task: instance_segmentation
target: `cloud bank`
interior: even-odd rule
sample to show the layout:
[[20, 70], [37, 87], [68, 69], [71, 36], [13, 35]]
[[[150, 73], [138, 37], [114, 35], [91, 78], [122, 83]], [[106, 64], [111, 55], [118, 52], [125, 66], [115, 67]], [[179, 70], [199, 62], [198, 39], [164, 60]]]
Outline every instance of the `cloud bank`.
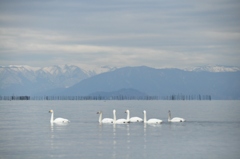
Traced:
[[240, 66], [239, 62], [240, 58], [240, 27], [239, 15], [240, 11], [240, 2], [236, 0], [231, 0], [191, 1], [187, 0], [179, 1], [175, 0], [165, 1], [150, 0], [130, 1], [109, 1], [105, 0], [101, 1], [78, 1], [74, 0], [66, 1], [62, 0], [40, 1], [27, 1], [29, 0], [17, 1], [0, 1], [0, 65], [21, 64], [35, 66], [41, 66], [70, 63], [73, 64], [122, 66], [134, 66], [145, 65], [153, 67], [189, 67], [203, 65], [221, 65]]

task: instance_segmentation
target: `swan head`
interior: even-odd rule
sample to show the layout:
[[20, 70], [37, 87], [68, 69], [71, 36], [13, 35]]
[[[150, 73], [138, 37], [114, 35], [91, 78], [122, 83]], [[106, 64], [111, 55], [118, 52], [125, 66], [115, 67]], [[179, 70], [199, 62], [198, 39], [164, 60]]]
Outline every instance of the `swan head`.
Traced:
[[97, 114], [102, 114], [102, 111], [98, 111]]
[[49, 113], [53, 113], [53, 110], [49, 110]]
[[146, 112], [144, 109], [143, 113], [145, 114]]
[[114, 108], [113, 112], [115, 113], [116, 111]]
[[126, 110], [125, 113], [129, 113], [129, 110]]

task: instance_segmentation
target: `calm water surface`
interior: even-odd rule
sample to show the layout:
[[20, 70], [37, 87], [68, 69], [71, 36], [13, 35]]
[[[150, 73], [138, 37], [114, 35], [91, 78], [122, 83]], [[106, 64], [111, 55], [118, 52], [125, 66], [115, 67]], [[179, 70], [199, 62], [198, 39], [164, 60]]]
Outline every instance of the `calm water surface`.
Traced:
[[[214, 159], [239, 158], [240, 154], [240, 101], [0, 101], [0, 159], [10, 159], [21, 158], [25, 159], [39, 158], [43, 159], [52, 158], [93, 159], [99, 158], [104, 159], [110, 158], [115, 159], [132, 158], [130, 159], [149, 158], [153, 159], [158, 158], [180, 158], [189, 159], [195, 158]], [[103, 110], [103, 117], [112, 117], [112, 110], [117, 109], [117, 118], [126, 118], [125, 110], [129, 109], [132, 116], [138, 116], [143, 118], [143, 110], [147, 110], [147, 118], [157, 118], [165, 121], [160, 125], [145, 125], [142, 123], [134, 123], [123, 125], [113, 125], [111, 124], [99, 125], [97, 111]], [[66, 125], [50, 125], [50, 115], [48, 111], [53, 108], [55, 117], [63, 117], [68, 119], [72, 122]], [[167, 123], [168, 110], [172, 111], [172, 117], [177, 116], [185, 118], [188, 122], [180, 123]]]

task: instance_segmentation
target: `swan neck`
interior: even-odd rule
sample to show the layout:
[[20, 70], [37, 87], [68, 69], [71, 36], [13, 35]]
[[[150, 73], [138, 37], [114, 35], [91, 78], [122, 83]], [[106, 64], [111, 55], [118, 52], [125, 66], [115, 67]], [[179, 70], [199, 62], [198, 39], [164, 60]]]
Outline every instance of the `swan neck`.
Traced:
[[171, 121], [171, 112], [169, 112], [168, 115], [168, 121]]
[[144, 112], [144, 122], [146, 122], [147, 121], [146, 116], [146, 112]]
[[99, 123], [103, 122], [102, 121], [102, 113], [100, 113], [99, 116]]
[[115, 124], [116, 120], [116, 113], [117, 112], [113, 111], [113, 121]]
[[54, 114], [52, 111], [50, 120], [51, 124], [53, 122]]
[[129, 122], [130, 118], [130, 112], [127, 112], [127, 119]]

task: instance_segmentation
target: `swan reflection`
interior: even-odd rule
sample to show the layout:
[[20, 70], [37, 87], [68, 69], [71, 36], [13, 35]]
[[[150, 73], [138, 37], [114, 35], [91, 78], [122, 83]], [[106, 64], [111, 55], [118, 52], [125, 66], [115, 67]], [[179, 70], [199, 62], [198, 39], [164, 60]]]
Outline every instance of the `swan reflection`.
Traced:
[[51, 140], [50, 141], [51, 149], [54, 149], [56, 147], [55, 140], [55, 131], [60, 131], [66, 129], [66, 125], [69, 125], [67, 123], [63, 124], [55, 123], [50, 123], [50, 131], [51, 131], [50, 135], [51, 133], [50, 138]]
[[69, 124], [67, 123], [50, 123], [51, 137], [53, 140], [54, 136], [54, 131], [55, 131], [58, 130], [56, 131], [61, 130], [65, 130], [67, 125]]
[[113, 142], [112, 140], [113, 144], [112, 142], [113, 146], [112, 157], [115, 158], [116, 158], [116, 147], [117, 143], [116, 138], [116, 124], [113, 124]]
[[[124, 155], [118, 150], [120, 150], [123, 148], [118, 146], [122, 145], [124, 141], [124, 143], [126, 150], [130, 152], [131, 147], [130, 146], [131, 141], [130, 140], [130, 124], [112, 124], [113, 128], [112, 133], [112, 148], [113, 146], [112, 153], [112, 159], [119, 158], [119, 155]], [[130, 153], [126, 153], [124, 156], [123, 158], [128, 158], [126, 155]]]

